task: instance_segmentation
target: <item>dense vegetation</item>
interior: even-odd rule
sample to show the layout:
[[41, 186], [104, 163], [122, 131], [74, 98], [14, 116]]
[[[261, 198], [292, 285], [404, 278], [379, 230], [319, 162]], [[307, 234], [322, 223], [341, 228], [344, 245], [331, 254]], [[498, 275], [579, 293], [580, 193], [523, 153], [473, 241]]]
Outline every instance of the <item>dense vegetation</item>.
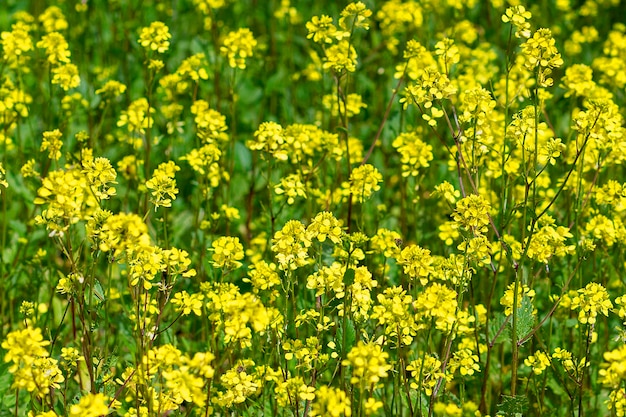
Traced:
[[0, 13], [0, 253], [0, 416], [427, 416], [625, 416], [626, 406], [626, 284], [624, 280], [626, 232], [625, 134], [626, 28], [619, 0], [560, 0], [535, 2], [458, 0], [340, 2], [272, 0], [98, 0], [34, 2], [7, 0]]

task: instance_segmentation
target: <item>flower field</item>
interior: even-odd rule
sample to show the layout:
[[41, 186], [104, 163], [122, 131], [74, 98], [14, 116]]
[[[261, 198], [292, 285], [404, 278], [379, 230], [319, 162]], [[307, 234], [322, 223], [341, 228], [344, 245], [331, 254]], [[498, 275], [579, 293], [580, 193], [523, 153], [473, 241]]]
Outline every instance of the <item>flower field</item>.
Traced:
[[338, 416], [626, 416], [626, 79], [626, 7], [618, 0], [463, 1], [455, 0], [337, 2], [281, 0], [3, 0], [0, 21], [0, 417]]

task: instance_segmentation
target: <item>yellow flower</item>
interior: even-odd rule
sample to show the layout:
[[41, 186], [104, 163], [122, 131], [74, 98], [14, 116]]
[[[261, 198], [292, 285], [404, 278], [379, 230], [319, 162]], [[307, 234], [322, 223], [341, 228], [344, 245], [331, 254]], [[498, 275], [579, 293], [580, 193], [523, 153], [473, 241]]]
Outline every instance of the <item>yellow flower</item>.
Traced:
[[341, 222], [335, 218], [333, 214], [329, 212], [322, 212], [317, 214], [310, 224], [307, 228], [307, 233], [312, 239], [317, 238], [320, 242], [324, 242], [328, 238], [335, 244], [340, 244], [342, 240], [342, 235]]
[[213, 256], [212, 254], [213, 265], [218, 268], [229, 269], [234, 269], [238, 268], [243, 264], [239, 261], [244, 258], [244, 254], [243, 247], [240, 242], [238, 237], [231, 237], [221, 236], [212, 243]]
[[252, 32], [247, 28], [242, 28], [236, 31], [229, 32], [225, 38], [223, 44], [220, 48], [220, 53], [228, 58], [228, 65], [233, 68], [246, 69], [246, 59], [252, 56], [257, 44]]
[[69, 63], [53, 68], [52, 72], [53, 76], [52, 80], [52, 84], [56, 84], [60, 85], [62, 89], [66, 91], [79, 85], [81, 80], [78, 71], [78, 67], [73, 64]]
[[142, 28], [140, 31], [140, 36], [138, 40], [141, 46], [145, 48], [148, 51], [155, 51], [159, 53], [166, 52], [169, 48], [171, 36], [169, 29], [163, 22], [155, 21], [150, 24], [150, 26]]
[[179, 190], [176, 187], [176, 181], [174, 177], [175, 172], [181, 169], [172, 161], [167, 161], [169, 162], [161, 163], [155, 170], [151, 179], [146, 182], [146, 188], [150, 190], [152, 196], [150, 200], [155, 205], [155, 210], [159, 207], [171, 207], [172, 200], [174, 200]]
[[350, 186], [350, 191], [357, 201], [362, 202], [370, 197], [372, 194], [380, 189], [380, 184], [383, 179], [377, 168], [370, 164], [364, 164], [352, 170], [349, 180]]
[[53, 65], [65, 64], [70, 63], [71, 52], [69, 50], [69, 45], [63, 35], [57, 32], [52, 32], [42, 36], [41, 40], [35, 45], [39, 48], [45, 49], [48, 62]]
[[388, 352], [384, 352], [379, 344], [372, 342], [366, 343], [359, 341], [357, 345], [352, 348], [348, 354], [346, 359], [342, 362], [342, 366], [350, 366], [352, 369], [352, 375], [350, 381], [353, 384], [358, 384], [364, 387], [369, 387], [378, 383], [382, 378], [386, 378], [391, 367], [387, 362], [389, 356]]
[[70, 406], [69, 413], [69, 417], [100, 417], [109, 413], [109, 408], [108, 406], [109, 398], [105, 395], [101, 393], [93, 394], [89, 393], [81, 398], [77, 404]]

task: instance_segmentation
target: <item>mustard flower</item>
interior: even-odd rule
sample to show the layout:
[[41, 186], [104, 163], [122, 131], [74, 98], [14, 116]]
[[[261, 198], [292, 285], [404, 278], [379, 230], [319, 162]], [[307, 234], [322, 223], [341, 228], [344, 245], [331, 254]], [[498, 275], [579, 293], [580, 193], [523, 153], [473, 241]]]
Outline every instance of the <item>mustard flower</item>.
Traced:
[[197, 373], [203, 377], [208, 379], [213, 378], [215, 371], [213, 367], [211, 366], [211, 362], [215, 359], [215, 355], [210, 352], [196, 352], [193, 357], [188, 363], [189, 367], [193, 369]]
[[135, 181], [139, 179], [137, 174], [138, 170], [143, 164], [143, 160], [138, 160], [135, 155], [125, 155], [117, 164], [117, 172], [122, 174], [125, 179], [130, 181], [131, 180]]
[[323, 66], [322, 64], [323, 69], [329, 69], [336, 73], [343, 73], [344, 71], [351, 72], [355, 72], [357, 61], [357, 53], [351, 43], [346, 40], [342, 40], [337, 43], [332, 45], [325, 50], [325, 56]]
[[13, 25], [12, 32], [5, 31], [0, 34], [0, 43], [2, 46], [3, 54], [3, 58], [9, 62], [11, 67], [15, 67], [21, 64], [26, 57], [25, 53], [33, 49], [33, 44], [27, 29], [21, 24]]
[[276, 397], [278, 404], [282, 407], [293, 407], [296, 411], [296, 405], [298, 405], [296, 414], [299, 414], [304, 407], [304, 402], [311, 401], [315, 398], [315, 388], [311, 386], [306, 385], [303, 378], [299, 376], [294, 377], [290, 377], [283, 381], [279, 382], [275, 389]]
[[70, 406], [69, 411], [69, 417], [97, 417], [109, 414], [109, 409], [108, 404], [110, 400], [107, 396], [101, 393], [94, 394], [90, 393], [80, 398], [78, 403]]
[[101, 88], [95, 91], [96, 94], [101, 95], [105, 97], [105, 99], [109, 99], [114, 98], [119, 96], [125, 92], [127, 88], [125, 85], [118, 81], [114, 80], [108, 80]]
[[127, 259], [128, 265], [128, 278], [131, 286], [136, 286], [141, 282], [144, 289], [149, 290], [153, 286], [152, 282], [157, 275], [165, 270], [166, 266], [164, 262], [162, 249], [150, 244], [133, 247]]
[[451, 65], [460, 62], [460, 54], [459, 49], [457, 45], [455, 45], [454, 40], [447, 37], [439, 41], [435, 45], [435, 54], [438, 56], [441, 63], [441, 67], [445, 69], [446, 73], [449, 73]]
[[145, 182], [146, 188], [150, 190], [152, 196], [150, 200], [155, 205], [155, 211], [160, 207], [171, 207], [172, 200], [174, 200], [179, 190], [176, 187], [175, 172], [181, 170], [172, 160], [161, 164], [154, 170], [152, 178]]
[[61, 350], [62, 365], [63, 365], [65, 369], [76, 369], [79, 361], [83, 360], [83, 357], [81, 353], [78, 349], [71, 347], [63, 347]]
[[248, 270], [248, 277], [243, 279], [243, 281], [251, 283], [254, 292], [256, 293], [270, 289], [281, 284], [281, 280], [276, 270], [277, 266], [272, 263], [268, 264], [265, 260], [260, 260], [253, 263]]
[[487, 231], [490, 220], [490, 213], [491, 205], [481, 195], [471, 194], [457, 202], [453, 218], [460, 226], [476, 235], [485, 233]]
[[251, 346], [252, 332], [263, 333], [269, 327], [276, 328], [281, 325], [283, 319], [279, 312], [273, 307], [265, 307], [255, 294], [251, 293], [241, 294], [238, 287], [232, 284], [220, 284], [202, 283], [201, 289], [206, 301], [205, 305], [209, 313], [209, 318], [219, 330], [224, 332], [224, 340], [225, 344], [237, 343], [240, 348]]
[[249, 374], [243, 364], [237, 364], [236, 366], [226, 371], [220, 378], [220, 382], [226, 389], [226, 391], [218, 391], [216, 398], [212, 399], [214, 403], [220, 406], [228, 408], [236, 404], [240, 404], [246, 401], [247, 397], [252, 397], [258, 393], [262, 383], [255, 375]]
[[345, 104], [343, 100], [339, 100], [336, 94], [332, 94], [324, 95], [322, 99], [322, 103], [326, 109], [330, 109], [332, 117], [337, 117], [341, 115], [346, 115], [346, 117], [350, 118], [360, 113], [362, 108], [367, 108], [367, 104], [363, 103], [361, 94], [352, 93], [345, 96]]
[[240, 261], [244, 258], [244, 254], [243, 247], [240, 242], [238, 237], [230, 237], [222, 236], [212, 242], [212, 249], [213, 253], [212, 258], [213, 262], [212, 263], [216, 268], [231, 269], [239, 268], [242, 264]]
[[44, 12], [40, 15], [38, 19], [41, 23], [46, 33], [63, 31], [69, 27], [68, 23], [62, 11], [59, 7], [55, 6], [50, 6], [44, 10]]
[[581, 324], [595, 325], [598, 313], [608, 316], [608, 311], [614, 307], [610, 299], [607, 290], [600, 284], [593, 282], [588, 284], [583, 288], [578, 290], [578, 295], [572, 299], [571, 308], [572, 310], [579, 309], [578, 320]]
[[433, 271], [432, 264], [433, 260], [431, 255], [430, 250], [422, 248], [417, 245], [411, 244], [403, 248], [397, 260], [398, 263], [403, 266], [403, 272], [413, 280], [419, 280], [422, 285], [426, 285], [428, 281], [427, 276]]
[[18, 389], [25, 389], [29, 392], [34, 392], [37, 396], [42, 397], [50, 393], [52, 389], [60, 389], [60, 384], [66, 380], [58, 366], [58, 360], [47, 357], [37, 357], [35, 358], [29, 358], [30, 362], [17, 369], [13, 372], [9, 371], [14, 374], [14, 382], [11, 387]]
[[433, 276], [443, 281], [448, 281], [456, 287], [460, 285], [464, 289], [476, 271], [469, 265], [468, 260], [465, 256], [456, 254], [451, 254], [447, 257], [442, 257], [440, 256], [434, 257], [433, 264]]
[[397, 258], [400, 254], [400, 246], [402, 241], [401, 236], [398, 232], [383, 228], [379, 228], [376, 233], [376, 235], [371, 238], [371, 244], [372, 250], [383, 255], [387, 258]]
[[532, 237], [528, 247], [527, 253], [528, 257], [547, 264], [553, 256], [562, 257], [569, 255], [574, 254], [576, 249], [575, 245], [567, 245], [566, 240], [572, 238], [573, 236], [568, 227], [554, 225], [554, 219], [546, 215], [542, 220], [544, 224], [536, 230]]
[[201, 316], [202, 308], [203, 304], [202, 301], [204, 297], [203, 294], [190, 294], [185, 291], [175, 293], [171, 301], [172, 304], [176, 306], [176, 310], [183, 315], [188, 315], [193, 312], [196, 316]]
[[626, 389], [622, 388], [618, 388], [613, 390], [609, 394], [609, 398], [605, 402], [608, 410], [614, 410], [615, 416], [622, 417], [626, 415]]
[[218, 163], [222, 154], [217, 145], [213, 143], [209, 143], [197, 149], [193, 149], [187, 154], [179, 158], [182, 160], [186, 160], [195, 172], [197, 172], [202, 178], [206, 178], [210, 186], [214, 188], [218, 186], [221, 178], [219, 165]]
[[454, 186], [447, 181], [444, 182], [436, 186], [434, 191], [432, 195], [434, 197], [441, 197], [442, 199], [450, 204], [455, 204], [460, 196], [460, 192], [454, 188]]
[[70, 296], [74, 296], [78, 293], [79, 289], [83, 288], [84, 278], [81, 274], [73, 272], [65, 276], [60, 278], [55, 290], [61, 294], [70, 294]]
[[389, 354], [383, 351], [379, 344], [372, 342], [366, 343], [360, 341], [348, 352], [347, 359], [342, 361], [342, 366], [351, 367], [351, 377], [350, 381], [352, 384], [359, 385], [364, 388], [376, 385], [382, 378], [386, 378], [391, 367], [387, 362]]
[[[504, 294], [500, 300], [500, 304], [505, 307], [505, 313], [508, 317], [513, 313], [514, 291], [515, 283], [511, 283], [507, 288]], [[517, 308], [520, 308], [522, 304], [522, 297], [529, 297], [531, 301], [536, 294], [534, 290], [525, 285], [518, 285]]]
[[63, 90], [68, 91], [69, 89], [77, 87], [80, 83], [80, 78], [77, 66], [70, 63], [66, 64], [60, 65], [52, 69], [53, 77], [51, 83], [60, 85]]
[[398, 152], [401, 156], [402, 168], [402, 176], [407, 177], [411, 176], [415, 177], [419, 175], [419, 170], [429, 166], [429, 162], [433, 160], [432, 146], [424, 142], [416, 132], [405, 132], [396, 137], [392, 143], [392, 145]]
[[314, 273], [307, 277], [307, 288], [316, 290], [316, 296], [320, 296], [324, 294], [329, 294], [331, 290], [335, 293], [335, 297], [339, 299], [343, 298], [345, 295], [345, 286], [343, 280], [345, 270], [344, 266], [337, 262], [333, 262], [333, 264], [329, 266], [324, 266]]
[[435, 101], [440, 101], [448, 98], [456, 93], [456, 87], [453, 86], [447, 76], [432, 68], [428, 68], [422, 72], [416, 81], [408, 84], [405, 88], [400, 102], [406, 110], [411, 103], [418, 106], [423, 105], [425, 109], [430, 109]]
[[306, 232], [304, 225], [299, 221], [295, 220], [291, 220], [286, 223], [282, 229], [276, 232], [272, 241], [272, 251], [275, 252], [281, 270], [294, 270], [308, 263], [308, 248], [312, 243]]
[[415, 321], [416, 317], [413, 311], [413, 298], [401, 287], [396, 286], [387, 288], [381, 293], [377, 295], [378, 305], [374, 305], [370, 317], [372, 320], [376, 320], [379, 325], [383, 325], [385, 329], [385, 334], [397, 340], [399, 344], [410, 345], [417, 333], [418, 327]]
[[39, 42], [35, 45], [39, 48], [45, 49], [45, 53], [48, 61], [51, 65], [65, 64], [70, 63], [71, 52], [69, 50], [69, 45], [63, 35], [58, 32], [52, 32], [43, 36]]
[[531, 34], [530, 29], [530, 23], [526, 21], [529, 20], [532, 16], [531, 12], [526, 10], [524, 6], [520, 5], [507, 8], [504, 15], [502, 15], [502, 20], [505, 24], [509, 22], [516, 28], [515, 35], [518, 38], [529, 38]]
[[340, 27], [345, 30], [350, 32], [357, 28], [362, 28], [369, 31], [369, 19], [372, 15], [372, 11], [368, 9], [364, 3], [360, 1], [350, 3], [342, 10], [340, 18], [338, 22]]
[[321, 212], [316, 215], [309, 225], [306, 230], [311, 239], [316, 239], [323, 243], [327, 238], [335, 244], [341, 244], [343, 234], [340, 221], [336, 219], [331, 212]]
[[[29, 114], [29, 110], [28, 106], [32, 101], [32, 97], [16, 87], [9, 77], [6, 77], [0, 85], [0, 116], [2, 116], [4, 120], [12, 120], [19, 117], [27, 117]], [[0, 143], [6, 144], [9, 149], [12, 144], [9, 137], [1, 133], [0, 138]]]
[[205, 15], [209, 15], [213, 13], [213, 11], [224, 7], [229, 3], [229, 0], [193, 0], [193, 4], [199, 11]]
[[402, 37], [400, 35], [416, 33], [421, 27], [424, 21], [424, 13], [423, 6], [420, 2], [414, 1], [390, 0], [381, 4], [380, 8], [377, 12], [376, 17], [382, 32], [388, 43], [387, 47], [394, 55]]
[[380, 189], [379, 183], [381, 183], [383, 179], [377, 168], [370, 164], [364, 164], [352, 170], [349, 180], [351, 194], [355, 197], [357, 201], [362, 202], [370, 197], [372, 194]]
[[537, 76], [538, 84], [542, 87], [550, 87], [554, 81], [548, 77], [551, 73], [552, 69], [557, 68], [563, 65], [563, 61], [560, 54], [556, 48], [554, 39], [550, 30], [542, 28], [537, 30], [522, 46], [522, 51], [526, 60], [524, 65], [530, 70], [538, 69]]
[[84, 176], [77, 167], [69, 167], [65, 170], [58, 170], [49, 172], [48, 176], [42, 180], [42, 184], [37, 192], [37, 196], [34, 200], [35, 205], [47, 205], [40, 215], [35, 218], [36, 224], [46, 224], [51, 236], [63, 234], [71, 225], [76, 223], [81, 219], [90, 214], [86, 207], [97, 207], [96, 199], [87, 190], [88, 185]]
[[132, 133], [139, 132], [137, 133], [145, 134], [145, 129], [151, 128], [154, 120], [151, 114], [155, 112], [154, 108], [152, 108], [146, 98], [139, 98], [132, 102], [129, 106], [127, 110], [121, 112], [117, 125], [119, 127], [127, 126], [127, 130]]
[[459, 121], [466, 123], [476, 127], [485, 125], [491, 120], [493, 111], [496, 105], [496, 101], [492, 99], [491, 93], [487, 90], [483, 88], [477, 88], [465, 91], [462, 97], [462, 103], [461, 108], [463, 113], [459, 115]]
[[333, 19], [326, 15], [313, 16], [311, 20], [305, 24], [308, 31], [307, 38], [310, 39], [312, 38], [314, 42], [323, 44], [326, 43], [331, 44], [335, 39], [340, 39], [347, 35], [345, 32], [337, 31], [337, 29], [333, 23]]
[[534, 355], [532, 355], [525, 359], [524, 362], [525, 365], [532, 368], [533, 373], [536, 375], [541, 375], [546, 368], [551, 364], [549, 356], [543, 351], [537, 350]]
[[[371, 291], [374, 287], [378, 286], [378, 282], [372, 277], [372, 273], [364, 265], [354, 268], [355, 274], [354, 282], [348, 286], [351, 301], [350, 310], [354, 319], [364, 321], [370, 318], [369, 316], [369, 312], [373, 303], [371, 295]], [[343, 305], [340, 305], [339, 315], [342, 316], [345, 314], [343, 310]]]
[[43, 132], [43, 140], [40, 149], [41, 152], [48, 150], [49, 153], [48, 156], [51, 160], [58, 160], [61, 156], [61, 152], [60, 150], [63, 144], [62, 139], [62, 133], [58, 129], [54, 129], [56, 130]]
[[621, 184], [614, 180], [610, 179], [602, 186], [596, 188], [594, 196], [597, 203], [601, 205], [609, 205], [617, 207], [615, 208], [623, 207], [626, 202], [626, 183]]
[[29, 328], [21, 330], [15, 330], [7, 335], [1, 346], [6, 352], [4, 358], [4, 362], [13, 362], [14, 364], [8, 368], [10, 372], [16, 371], [22, 362], [28, 364], [32, 362], [34, 358], [41, 357], [45, 357], [49, 356], [48, 352], [45, 346], [49, 346], [50, 342], [44, 339], [40, 328]]
[[437, 283], [433, 283], [427, 287], [424, 291], [417, 296], [413, 304], [416, 311], [417, 316], [428, 322], [434, 320], [436, 328], [445, 332], [449, 332], [457, 319], [456, 317], [457, 301], [457, 292], [444, 285]]
[[300, 174], [289, 174], [289, 175], [282, 177], [279, 183], [274, 186], [274, 190], [277, 195], [286, 197], [287, 204], [291, 205], [294, 204], [297, 197], [307, 198], [305, 186], [302, 182]]
[[315, 400], [312, 405], [310, 415], [313, 417], [317, 416], [324, 417], [339, 417], [343, 416], [348, 417], [352, 415], [351, 402], [345, 392], [338, 388], [329, 387], [324, 385], [315, 392]]
[[453, 221], [447, 221], [438, 226], [439, 233], [438, 234], [439, 237], [446, 245], [451, 246], [460, 236], [459, 228], [459, 224]]
[[285, 352], [285, 359], [289, 361], [295, 358], [299, 363], [296, 367], [304, 367], [308, 370], [312, 370], [315, 365], [314, 361], [328, 361], [328, 354], [321, 354], [322, 346], [317, 336], [309, 336], [304, 343], [299, 339], [291, 340], [293, 339], [287, 339], [283, 344], [283, 348]]
[[13, 388], [24, 389], [39, 396], [43, 396], [49, 393], [51, 388], [60, 388], [59, 384], [65, 380], [59, 368], [55, 359], [49, 358], [48, 350], [44, 347], [51, 343], [44, 339], [40, 329], [31, 327], [21, 330], [17, 330], [9, 333], [0, 346], [6, 351], [4, 362], [13, 362], [7, 370], [14, 376]]
[[183, 277], [192, 277], [196, 275], [196, 270], [189, 267], [191, 263], [188, 252], [174, 247], [169, 248], [171, 249], [164, 249], [162, 253], [164, 262], [166, 265], [168, 275], [173, 276], [180, 275]]
[[565, 97], [575, 96], [584, 97], [589, 95], [592, 90], [596, 88], [596, 84], [593, 80], [593, 72], [592, 68], [584, 64], [574, 64], [569, 66], [565, 70], [565, 74], [562, 79], [562, 85], [566, 90]]
[[430, 396], [439, 379], [443, 378], [445, 374], [441, 370], [442, 362], [434, 355], [422, 353], [420, 358], [417, 359], [410, 362], [406, 369], [406, 370], [411, 372], [411, 376], [416, 381], [411, 381], [410, 385], [411, 389], [417, 390], [421, 388], [427, 396]]
[[220, 53], [224, 56], [228, 58], [228, 63], [231, 68], [246, 69], [246, 59], [252, 56], [257, 43], [252, 32], [247, 28], [241, 28], [236, 31], [229, 32], [223, 40], [223, 44], [220, 48]]
[[200, 407], [204, 407], [206, 395], [204, 391], [204, 382], [203, 378], [193, 374], [191, 369], [186, 364], [177, 368], [173, 368], [162, 372], [166, 387], [170, 390], [174, 403], [181, 404], [184, 402], [193, 403]]
[[598, 241], [602, 241], [609, 247], [613, 246], [618, 239], [618, 231], [614, 221], [607, 217], [601, 214], [598, 214], [589, 219], [585, 227], [585, 233], [590, 237]]
[[228, 135], [226, 132], [228, 129], [225, 116], [220, 113], [216, 110], [210, 108], [209, 103], [204, 100], [195, 100], [191, 107], [191, 111], [194, 116], [194, 120], [196, 124], [197, 132], [198, 137], [206, 144], [210, 144], [214, 142], [221, 143], [228, 141]]
[[148, 51], [155, 51], [159, 53], [164, 53], [169, 49], [171, 36], [169, 29], [163, 22], [156, 21], [151, 23], [148, 27], [141, 28], [138, 41], [140, 45]]
[[458, 371], [462, 376], [472, 376], [475, 372], [479, 372], [480, 368], [478, 355], [476, 355], [469, 349], [461, 349], [454, 352], [452, 357], [449, 363], [449, 370], [450, 374], [454, 374]]
[[626, 360], [626, 345], [622, 345], [612, 350], [604, 352], [603, 355], [604, 361], [599, 372], [600, 382], [604, 385], [616, 389], [621, 386], [626, 379], [626, 367], [624, 367], [624, 360]]
[[285, 139], [282, 126], [275, 122], [263, 122], [254, 133], [254, 140], [250, 140], [245, 143], [247, 147], [252, 150], [261, 150], [280, 160], [284, 161], [288, 159], [288, 155], [285, 149]]
[[204, 53], [197, 53], [183, 60], [178, 68], [176, 72], [184, 78], [188, 78], [196, 82], [200, 80], [207, 80], [209, 77], [208, 71], [207, 73], [208, 62]]
[[96, 197], [100, 200], [108, 199], [112, 196], [116, 194], [116, 189], [111, 185], [116, 183], [117, 174], [108, 159], [103, 157], [98, 157], [83, 164], [83, 172], [86, 176], [89, 186]]
[[364, 411], [366, 416], [375, 415], [378, 411], [379, 409], [383, 407], [383, 402], [372, 397], [368, 398], [367, 399], [363, 405]]

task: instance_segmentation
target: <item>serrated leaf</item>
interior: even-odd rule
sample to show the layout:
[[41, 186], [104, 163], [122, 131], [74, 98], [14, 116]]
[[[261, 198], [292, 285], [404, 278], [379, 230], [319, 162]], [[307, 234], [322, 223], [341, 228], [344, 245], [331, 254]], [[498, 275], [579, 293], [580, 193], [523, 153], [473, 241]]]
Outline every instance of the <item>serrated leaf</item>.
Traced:
[[526, 409], [528, 405], [528, 399], [524, 396], [512, 396], [502, 395], [502, 403], [498, 404], [497, 409], [498, 409], [497, 414], [498, 415], [509, 417], [522, 417], [523, 413]]
[[510, 339], [510, 333], [506, 322], [507, 318], [504, 313], [496, 313], [494, 317], [489, 321], [488, 334], [488, 339], [489, 343], [494, 344], [501, 343], [509, 339]]
[[[533, 312], [533, 306], [530, 297], [524, 296], [521, 301], [520, 307], [517, 310], [516, 337], [517, 343], [521, 340], [531, 332], [535, 324], [535, 316]], [[510, 325], [512, 330], [513, 323], [511, 319]]]

